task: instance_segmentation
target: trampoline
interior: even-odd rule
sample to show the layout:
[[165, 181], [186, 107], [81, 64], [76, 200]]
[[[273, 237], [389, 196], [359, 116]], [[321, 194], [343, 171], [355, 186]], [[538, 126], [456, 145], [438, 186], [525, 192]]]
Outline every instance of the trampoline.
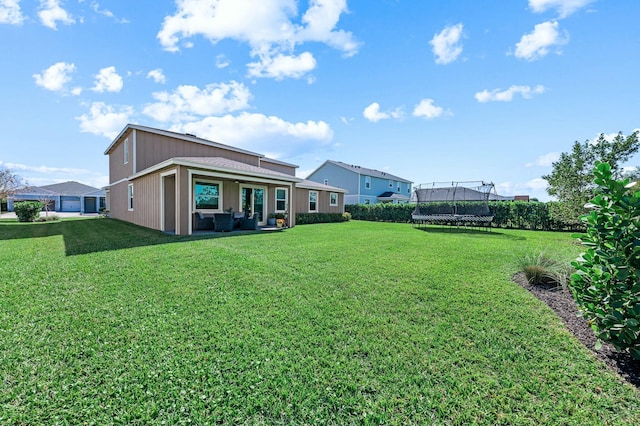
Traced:
[[436, 182], [418, 185], [414, 190], [416, 206], [412, 214], [412, 222], [415, 227], [424, 227], [428, 225], [439, 225], [459, 228], [464, 227], [478, 228], [486, 230], [490, 228], [494, 217], [489, 209], [488, 202], [492, 194], [495, 194], [495, 185], [491, 182], [475, 181], [467, 182]]

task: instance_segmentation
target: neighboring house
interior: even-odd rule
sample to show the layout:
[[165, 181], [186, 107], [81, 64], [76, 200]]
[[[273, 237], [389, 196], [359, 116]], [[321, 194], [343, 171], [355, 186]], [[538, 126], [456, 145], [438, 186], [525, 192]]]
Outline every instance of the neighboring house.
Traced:
[[111, 217], [150, 228], [182, 235], [190, 235], [201, 215], [212, 215], [230, 210], [255, 217], [259, 225], [264, 225], [270, 213], [287, 213], [289, 227], [295, 226], [295, 213], [322, 212], [344, 213], [344, 189], [324, 185], [320, 188], [295, 176], [297, 166], [252, 152], [186, 134], [129, 124], [122, 130], [105, 151], [109, 158], [110, 183], [107, 192], [107, 206]]
[[328, 160], [309, 175], [306, 179], [323, 184], [335, 186], [346, 189], [348, 193], [345, 197], [345, 204], [404, 203], [409, 202], [411, 198], [412, 181], [384, 172], [336, 161]]
[[106, 191], [97, 188], [72, 181], [38, 187], [34, 186], [24, 187], [13, 194], [9, 197], [7, 206], [9, 211], [13, 211], [13, 203], [21, 201], [39, 201], [47, 205], [48, 210], [54, 212], [65, 212], [96, 213], [106, 206]]

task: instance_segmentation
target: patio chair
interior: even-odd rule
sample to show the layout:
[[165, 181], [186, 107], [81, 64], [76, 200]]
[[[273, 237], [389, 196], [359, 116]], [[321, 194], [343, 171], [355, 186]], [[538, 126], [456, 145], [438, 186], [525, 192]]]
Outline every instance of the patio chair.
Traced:
[[194, 215], [194, 223], [193, 221], [194, 230], [213, 230], [214, 226], [213, 217], [209, 216], [205, 216], [202, 212], [196, 212], [192, 215]]
[[234, 226], [234, 215], [231, 213], [214, 213], [214, 230], [217, 232], [229, 232], [233, 230]]

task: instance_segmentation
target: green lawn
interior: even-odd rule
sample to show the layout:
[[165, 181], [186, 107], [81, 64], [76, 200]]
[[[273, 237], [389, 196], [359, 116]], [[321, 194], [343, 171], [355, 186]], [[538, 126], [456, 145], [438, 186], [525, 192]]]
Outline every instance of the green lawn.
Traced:
[[638, 390], [620, 380], [570, 334], [551, 310], [509, 279], [521, 254], [540, 250], [569, 261], [581, 251], [568, 234], [502, 230], [489, 233], [453, 233], [435, 229], [425, 232], [404, 224], [357, 222], [301, 226], [281, 232], [231, 236], [172, 237], [109, 219], [92, 219], [30, 224], [0, 221], [0, 424], [422, 424], [630, 425], [639, 423], [640, 401]]

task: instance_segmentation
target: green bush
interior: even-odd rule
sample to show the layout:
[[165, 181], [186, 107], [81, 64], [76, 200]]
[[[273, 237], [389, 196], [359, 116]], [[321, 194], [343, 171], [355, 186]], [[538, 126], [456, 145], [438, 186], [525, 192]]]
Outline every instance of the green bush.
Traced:
[[14, 203], [14, 211], [17, 217], [19, 222], [34, 222], [39, 216], [40, 212], [43, 207], [43, 203], [36, 201], [25, 201]]
[[347, 218], [344, 213], [296, 213], [296, 225], [300, 225], [318, 223], [323, 223], [342, 222], [347, 221], [351, 218]]
[[596, 195], [588, 206], [594, 209], [588, 214], [581, 217], [587, 227], [586, 233], [578, 236], [587, 249], [573, 264], [577, 271], [571, 278], [571, 288], [584, 317], [588, 320], [600, 341], [610, 342], [618, 350], [628, 350], [634, 359], [640, 359], [640, 241], [638, 237], [640, 230], [640, 191], [630, 192], [629, 180], [618, 181], [612, 178], [610, 164], [597, 162], [594, 171], [594, 181], [597, 186]]

